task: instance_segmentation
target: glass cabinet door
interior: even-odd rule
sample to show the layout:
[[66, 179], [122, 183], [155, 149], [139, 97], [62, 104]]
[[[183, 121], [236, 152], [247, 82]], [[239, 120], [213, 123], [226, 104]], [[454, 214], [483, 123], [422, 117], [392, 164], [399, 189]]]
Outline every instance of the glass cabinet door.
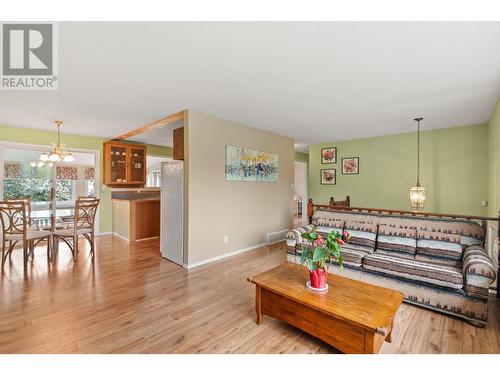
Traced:
[[131, 183], [137, 183], [144, 184], [145, 182], [146, 161], [145, 148], [138, 148], [130, 147], [129, 152], [130, 158], [129, 156], [130, 177], [129, 179]]
[[127, 148], [122, 146], [112, 145], [110, 148], [110, 182], [115, 183], [128, 183], [127, 174]]

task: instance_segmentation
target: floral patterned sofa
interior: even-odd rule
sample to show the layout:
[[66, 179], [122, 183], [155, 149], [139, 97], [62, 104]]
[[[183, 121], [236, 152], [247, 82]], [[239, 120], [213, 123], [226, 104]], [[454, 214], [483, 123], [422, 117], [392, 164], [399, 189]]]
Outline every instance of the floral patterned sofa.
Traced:
[[404, 293], [406, 302], [421, 306], [466, 319], [469, 323], [479, 326], [485, 325], [488, 320], [488, 306], [487, 301], [490, 285], [495, 279], [495, 268], [484, 247], [485, 233], [483, 227], [474, 221], [457, 219], [428, 218], [424, 217], [349, 212], [332, 209], [317, 209], [312, 216], [312, 225], [290, 231], [286, 235], [289, 261], [299, 263], [302, 245], [304, 245], [301, 233], [312, 230], [314, 226], [319, 233], [348, 230], [351, 235], [350, 241], [343, 249], [344, 270], [340, 270], [335, 264], [329, 265], [329, 272], [337, 273], [347, 277], [390, 288]]

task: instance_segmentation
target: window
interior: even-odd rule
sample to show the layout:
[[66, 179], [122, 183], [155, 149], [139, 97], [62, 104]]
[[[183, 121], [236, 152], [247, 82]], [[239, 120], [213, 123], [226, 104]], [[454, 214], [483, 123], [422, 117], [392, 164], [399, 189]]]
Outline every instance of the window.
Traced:
[[160, 187], [160, 179], [161, 175], [159, 170], [155, 170], [147, 173], [147, 181], [146, 186], [149, 187]]
[[56, 183], [56, 201], [59, 202], [71, 202], [75, 200], [75, 181], [73, 180], [57, 180]]
[[95, 180], [93, 179], [89, 180], [86, 180], [86, 186], [85, 195], [90, 196], [95, 196]]
[[17, 175], [6, 175], [3, 180], [3, 191], [4, 199], [11, 199], [25, 197], [31, 197], [33, 202], [48, 202], [51, 185], [52, 168], [47, 166], [39, 167], [31, 167], [29, 162], [18, 162], [17, 165], [20, 165]]

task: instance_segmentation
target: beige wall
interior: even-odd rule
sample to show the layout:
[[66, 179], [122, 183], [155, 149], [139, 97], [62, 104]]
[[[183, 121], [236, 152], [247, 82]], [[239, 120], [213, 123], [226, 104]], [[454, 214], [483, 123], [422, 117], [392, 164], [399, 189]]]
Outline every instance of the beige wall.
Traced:
[[[187, 187], [187, 223], [187, 261], [189, 265], [215, 257], [264, 243], [266, 239], [266, 233], [287, 229], [292, 225], [292, 219], [294, 164], [294, 139], [253, 128], [205, 114], [189, 110], [186, 123], [188, 157], [186, 161]], [[235, 145], [279, 154], [279, 181], [275, 183], [269, 182], [233, 182], [225, 180], [225, 157], [226, 145]], [[224, 243], [225, 234], [229, 237], [228, 243]]]

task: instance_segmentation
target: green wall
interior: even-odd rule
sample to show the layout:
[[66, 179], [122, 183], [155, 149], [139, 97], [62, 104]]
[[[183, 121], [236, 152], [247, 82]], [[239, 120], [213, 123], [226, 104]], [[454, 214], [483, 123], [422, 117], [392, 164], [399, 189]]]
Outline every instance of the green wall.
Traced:
[[[410, 133], [340, 142], [311, 145], [309, 151], [309, 195], [316, 203], [327, 203], [332, 194], [336, 199], [343, 199], [347, 195], [351, 195], [351, 206], [410, 210], [409, 189], [416, 183], [416, 132]], [[421, 184], [428, 189], [425, 210], [434, 212], [483, 215], [488, 213], [488, 208], [481, 206], [481, 200], [488, 200], [488, 125], [474, 125], [421, 132]], [[341, 175], [341, 158], [358, 156], [360, 160], [360, 175]], [[320, 153], [321, 147], [337, 146], [337, 164], [321, 164]], [[320, 168], [336, 168], [337, 182], [334, 186], [320, 184]]]
[[490, 169], [490, 183], [489, 206], [489, 216], [496, 216], [499, 214], [500, 206], [500, 99], [496, 105], [489, 123], [488, 126], [489, 151]]
[[[2, 125], [0, 125], [0, 142], [12, 142], [37, 145], [50, 145], [56, 138], [56, 132], [45, 131]], [[68, 148], [96, 150], [101, 151], [101, 174], [102, 172], [102, 144], [106, 139], [102, 138], [76, 135], [61, 133], [61, 142], [66, 144]], [[99, 229], [101, 233], [112, 232], [112, 218], [111, 191], [105, 185], [101, 185], [100, 196], [101, 194], [100, 211], [100, 222]], [[153, 145], [147, 145], [147, 153], [160, 156], [172, 156], [172, 148]]]

